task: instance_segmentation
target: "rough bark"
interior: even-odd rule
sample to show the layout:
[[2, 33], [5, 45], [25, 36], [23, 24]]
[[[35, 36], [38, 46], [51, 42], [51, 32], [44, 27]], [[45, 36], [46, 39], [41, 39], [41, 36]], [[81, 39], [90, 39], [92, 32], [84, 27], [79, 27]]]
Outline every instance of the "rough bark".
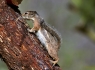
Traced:
[[49, 60], [51, 59], [49, 55], [45, 49], [43, 47], [40, 42], [35, 35], [36, 34], [32, 34], [27, 31], [27, 27], [24, 22], [16, 21], [16, 19], [21, 15], [12, 8], [8, 5], [7, 6], [6, 0], [0, 0], [0, 56], [6, 64], [8, 66], [9, 70], [61, 70], [59, 66], [58, 65], [54, 66], [53, 67]]

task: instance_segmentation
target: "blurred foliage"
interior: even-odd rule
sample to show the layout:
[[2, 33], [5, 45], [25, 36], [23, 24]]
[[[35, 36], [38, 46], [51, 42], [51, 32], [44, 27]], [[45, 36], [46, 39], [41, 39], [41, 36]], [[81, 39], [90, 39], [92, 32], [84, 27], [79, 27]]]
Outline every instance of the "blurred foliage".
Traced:
[[85, 67], [84, 70], [95, 70], [95, 66], [87, 66], [89, 67]]
[[8, 70], [8, 69], [5, 63], [1, 60], [0, 61], [0, 70]]
[[77, 9], [77, 11], [81, 16], [81, 22], [79, 23], [83, 24], [77, 27], [78, 29], [79, 30], [84, 33], [88, 36], [94, 41], [95, 41], [95, 0], [71, 0], [71, 4], [73, 5], [74, 9]]

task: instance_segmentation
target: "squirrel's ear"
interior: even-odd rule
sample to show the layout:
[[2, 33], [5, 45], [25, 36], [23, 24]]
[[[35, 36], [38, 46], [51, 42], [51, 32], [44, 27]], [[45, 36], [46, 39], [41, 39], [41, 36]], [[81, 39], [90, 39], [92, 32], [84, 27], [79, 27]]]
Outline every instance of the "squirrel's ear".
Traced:
[[39, 14], [35, 11], [34, 12], [35, 14]]
[[37, 13], [35, 10], [34, 13]]

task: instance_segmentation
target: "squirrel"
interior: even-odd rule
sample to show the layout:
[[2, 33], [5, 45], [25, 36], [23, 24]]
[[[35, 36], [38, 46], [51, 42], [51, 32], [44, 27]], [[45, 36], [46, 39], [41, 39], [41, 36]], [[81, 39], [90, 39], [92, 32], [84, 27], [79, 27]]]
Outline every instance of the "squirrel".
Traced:
[[30, 33], [31, 32], [34, 32], [42, 44], [44, 46], [45, 46], [46, 49], [49, 54], [54, 60], [50, 60], [51, 64], [52, 62], [54, 66], [59, 60], [58, 53], [58, 49], [59, 51], [61, 41], [60, 37], [54, 29], [53, 29], [49, 26], [48, 26], [44, 20], [45, 19], [42, 19], [36, 11], [28, 11], [23, 14], [22, 15], [23, 18], [28, 20], [32, 20], [33, 22], [33, 28], [32, 29], [28, 29]]

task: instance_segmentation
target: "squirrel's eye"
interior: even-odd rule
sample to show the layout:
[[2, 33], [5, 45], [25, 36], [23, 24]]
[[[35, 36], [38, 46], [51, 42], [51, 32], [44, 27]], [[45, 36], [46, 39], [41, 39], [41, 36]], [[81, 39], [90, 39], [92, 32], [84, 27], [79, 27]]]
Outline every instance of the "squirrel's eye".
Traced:
[[26, 12], [25, 14], [27, 14]]

